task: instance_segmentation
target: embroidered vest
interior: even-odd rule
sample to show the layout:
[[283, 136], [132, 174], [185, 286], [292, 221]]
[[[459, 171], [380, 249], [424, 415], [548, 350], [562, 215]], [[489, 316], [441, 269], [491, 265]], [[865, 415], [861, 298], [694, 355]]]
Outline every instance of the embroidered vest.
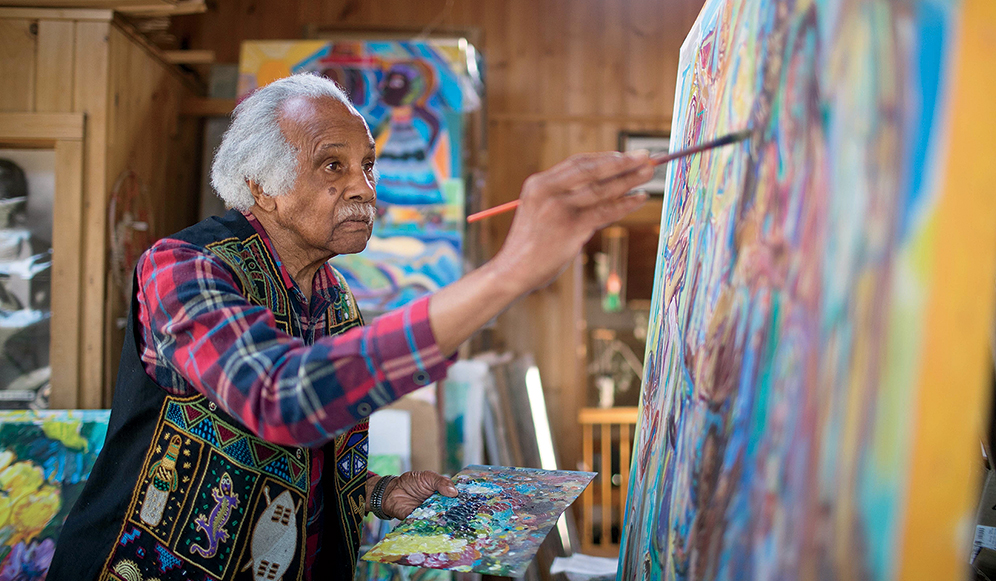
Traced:
[[[66, 520], [47, 579], [51, 581], [87, 580], [154, 581], [300, 581], [304, 575], [311, 450], [279, 446], [261, 440], [203, 396], [173, 397], [149, 378], [140, 359], [136, 334], [138, 305], [133, 296], [106, 441], [82, 493]], [[367, 421], [363, 421], [325, 446], [320, 504], [323, 508], [322, 548], [312, 570], [312, 579], [353, 579], [364, 508], [367, 449]], [[280, 327], [289, 334], [302, 337], [301, 328], [275, 261], [257, 232], [239, 212], [229, 211], [223, 218], [210, 218], [172, 237], [211, 251], [227, 265], [248, 301], [271, 309]], [[330, 336], [362, 324], [360, 313], [340, 274], [335, 273], [344, 292], [334, 293], [325, 331]]]

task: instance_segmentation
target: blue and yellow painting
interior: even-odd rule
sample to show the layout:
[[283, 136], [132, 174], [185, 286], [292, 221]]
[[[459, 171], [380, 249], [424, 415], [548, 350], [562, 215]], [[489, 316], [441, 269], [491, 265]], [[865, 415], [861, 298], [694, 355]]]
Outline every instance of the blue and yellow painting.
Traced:
[[457, 280], [463, 273], [462, 250], [465, 207], [465, 174], [463, 151], [466, 114], [480, 106], [475, 53], [465, 42], [441, 41], [415, 42], [249, 41], [243, 44], [240, 62], [239, 92], [240, 98], [276, 79], [300, 72], [315, 72], [336, 81], [364, 117], [375, 139], [377, 152], [377, 219], [367, 249], [360, 254], [335, 257], [332, 264], [344, 275], [362, 310], [369, 314], [393, 309]]
[[66, 517], [82, 490], [105, 439], [110, 411], [106, 410], [55, 410], [51, 411], [0, 411], [0, 581], [40, 581], [45, 578], [53, 556], [56, 542]]

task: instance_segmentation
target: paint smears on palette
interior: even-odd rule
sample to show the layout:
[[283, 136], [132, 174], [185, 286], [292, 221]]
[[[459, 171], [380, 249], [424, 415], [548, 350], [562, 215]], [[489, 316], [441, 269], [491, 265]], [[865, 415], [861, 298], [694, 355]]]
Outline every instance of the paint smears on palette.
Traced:
[[513, 577], [522, 576], [545, 538], [565, 510], [581, 493], [597, 474], [591, 472], [553, 471], [525, 468], [469, 466], [453, 477], [459, 493], [455, 499], [434, 494], [364, 556], [364, 560]]

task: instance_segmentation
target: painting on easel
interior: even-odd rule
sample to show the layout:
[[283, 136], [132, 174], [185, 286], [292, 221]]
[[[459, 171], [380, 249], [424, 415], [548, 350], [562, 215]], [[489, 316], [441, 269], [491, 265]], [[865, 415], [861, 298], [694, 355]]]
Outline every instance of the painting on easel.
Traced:
[[671, 151], [749, 127], [750, 141], [674, 162], [668, 168], [637, 437], [619, 568], [619, 579], [893, 579], [920, 566], [921, 578], [955, 578], [967, 562], [972, 509], [972, 442], [988, 379], [985, 354], [992, 318], [993, 236], [994, 196], [978, 187], [962, 187], [963, 173], [953, 168], [980, 145], [953, 137], [962, 117], [952, 106], [961, 92], [978, 88], [953, 72], [980, 64], [963, 32], [980, 21], [961, 12], [971, 8], [996, 26], [996, 15], [981, 2], [707, 0], [681, 51], [671, 135]]

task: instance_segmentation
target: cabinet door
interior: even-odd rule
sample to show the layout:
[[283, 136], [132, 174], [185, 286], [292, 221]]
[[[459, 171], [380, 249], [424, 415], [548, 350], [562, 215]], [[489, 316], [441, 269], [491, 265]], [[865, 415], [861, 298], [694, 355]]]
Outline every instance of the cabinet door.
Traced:
[[82, 239], [83, 117], [79, 114], [24, 113], [20, 114], [0, 114], [0, 409], [77, 407], [79, 399], [81, 253]]

